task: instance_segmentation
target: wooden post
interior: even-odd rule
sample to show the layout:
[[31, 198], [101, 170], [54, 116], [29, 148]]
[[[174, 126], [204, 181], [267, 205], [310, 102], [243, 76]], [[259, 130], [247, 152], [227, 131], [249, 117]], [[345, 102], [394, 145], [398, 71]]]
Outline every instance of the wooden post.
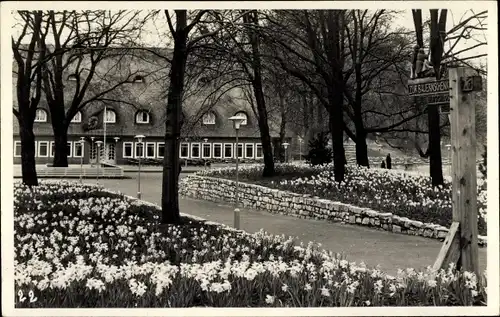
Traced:
[[478, 233], [476, 156], [475, 111], [474, 94], [462, 92], [462, 81], [466, 78], [476, 74], [471, 68], [450, 68], [449, 73], [451, 96], [450, 100], [452, 161], [452, 175], [453, 183], [452, 188], [453, 222], [460, 222], [459, 230], [460, 257], [458, 267], [468, 271], [475, 272], [479, 277], [478, 254]]
[[449, 266], [450, 263], [454, 263], [456, 266], [460, 258], [460, 232], [459, 230], [460, 226], [460, 222], [453, 222], [451, 226], [448, 234], [444, 242], [436, 260], [433, 267], [434, 271], [437, 271], [442, 268], [445, 269]]

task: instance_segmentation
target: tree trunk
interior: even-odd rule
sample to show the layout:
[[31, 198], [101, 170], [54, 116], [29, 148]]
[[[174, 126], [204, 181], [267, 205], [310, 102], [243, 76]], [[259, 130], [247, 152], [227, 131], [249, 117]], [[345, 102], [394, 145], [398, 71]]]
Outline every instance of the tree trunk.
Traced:
[[254, 92], [256, 96], [256, 100], [258, 112], [258, 121], [264, 158], [264, 164], [263, 177], [270, 177], [274, 176], [274, 162], [272, 150], [270, 133], [268, 124], [267, 111], [265, 107], [265, 103], [264, 96], [262, 90], [262, 82], [259, 76], [259, 80], [254, 80]]
[[22, 179], [24, 184], [30, 186], [37, 186], [38, 182], [36, 170], [35, 155], [35, 138], [32, 126], [26, 126], [20, 122], [21, 153]]
[[[354, 116], [356, 132], [356, 141], [355, 139], [356, 147], [356, 161], [359, 166], [364, 166], [369, 167], [368, 153], [367, 149], [366, 138], [367, 134], [364, 127], [363, 123], [362, 112], [362, 80], [361, 65], [358, 61], [355, 66], [356, 90], [355, 94], [354, 107]], [[358, 54], [363, 54], [363, 52], [355, 52]], [[357, 38], [355, 40], [357, 43]]]
[[344, 64], [342, 55], [341, 44], [343, 41], [342, 31], [343, 32], [343, 11], [327, 10], [328, 15], [327, 24], [329, 31], [325, 40], [328, 42], [327, 49], [327, 53], [329, 65], [331, 71], [330, 75], [332, 79], [326, 80], [329, 103], [329, 123], [332, 136], [333, 159], [334, 165], [334, 178], [338, 183], [344, 180], [346, 160], [343, 142], [344, 130], [343, 108], [344, 90], [343, 82], [344, 82], [342, 70]]
[[342, 90], [332, 88], [328, 88], [330, 101], [329, 122], [332, 138], [333, 159], [334, 165], [334, 176], [336, 181], [340, 182], [344, 180], [345, 170], [345, 164], [346, 160], [343, 142], [343, 111], [342, 106], [343, 98], [343, 94]]
[[67, 140], [67, 131], [64, 133], [59, 133], [54, 135], [54, 153], [53, 166], [56, 167], [67, 167], [68, 165]]
[[437, 106], [429, 106], [428, 109], [429, 135], [429, 141], [430, 163], [430, 174], [432, 181], [433, 186], [436, 186], [444, 184], [444, 181], [442, 168], [441, 145], [440, 147], [441, 139], [440, 135], [439, 116], [439, 110]]
[[[260, 44], [259, 35], [252, 31], [250, 33], [250, 40], [252, 47], [252, 68], [254, 73], [254, 77], [252, 81], [252, 84], [256, 101], [258, 113], [258, 121], [264, 158], [264, 164], [263, 177], [272, 177], [275, 173], [271, 142], [270, 131], [268, 123], [268, 117], [262, 85], [262, 76], [261, 72], [262, 70], [260, 56]], [[244, 21], [258, 26], [258, 17], [256, 11], [253, 11], [244, 16]]]
[[356, 137], [357, 139], [355, 144], [356, 152], [356, 159], [357, 165], [362, 166], [369, 167], [369, 163], [367, 145], [366, 139], [367, 135], [363, 128], [358, 129], [360, 130], [356, 129]]
[[67, 151], [68, 129], [68, 125], [66, 124], [66, 120], [64, 110], [64, 106], [58, 106], [65, 101], [58, 100], [58, 103], [56, 104], [49, 105], [50, 108], [51, 122], [54, 135], [54, 150], [53, 167], [68, 167], [68, 155]]
[[174, 44], [174, 50], [171, 67], [166, 116], [165, 150], [166, 151], [163, 163], [162, 198], [162, 223], [167, 224], [175, 224], [180, 222], [180, 215], [178, 197], [179, 162], [180, 129], [181, 121], [182, 97], [184, 85], [184, 76], [187, 57], [187, 33], [186, 29], [187, 23], [186, 10], [176, 10], [176, 21], [177, 25]]

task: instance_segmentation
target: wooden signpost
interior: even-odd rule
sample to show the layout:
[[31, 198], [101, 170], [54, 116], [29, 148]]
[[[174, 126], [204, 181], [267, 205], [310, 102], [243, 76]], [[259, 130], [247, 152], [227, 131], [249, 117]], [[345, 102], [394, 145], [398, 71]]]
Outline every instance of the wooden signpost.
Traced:
[[439, 106], [442, 113], [449, 113], [450, 97], [449, 79], [437, 80], [433, 77], [428, 77], [426, 78], [420, 78], [414, 79], [409, 81], [408, 87], [409, 95], [414, 97], [417, 104], [425, 107], [432, 106]]
[[[478, 233], [476, 155], [475, 113], [475, 97], [471, 92], [482, 90], [481, 78], [470, 68], [460, 67], [458, 68], [449, 68], [449, 79], [438, 81], [433, 78], [422, 78], [410, 80], [408, 86], [410, 95], [420, 98], [429, 105], [440, 105], [443, 113], [450, 113], [452, 160], [452, 199], [453, 213], [452, 224], [438, 256], [433, 266], [434, 270], [445, 269], [453, 262], [457, 267], [475, 273], [479, 277], [478, 254]], [[433, 99], [438, 101], [432, 103]]]

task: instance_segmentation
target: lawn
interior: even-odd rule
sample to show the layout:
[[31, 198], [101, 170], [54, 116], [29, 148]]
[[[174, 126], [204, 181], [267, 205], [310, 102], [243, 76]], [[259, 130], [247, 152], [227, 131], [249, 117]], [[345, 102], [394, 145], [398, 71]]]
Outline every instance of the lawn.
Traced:
[[[263, 166], [256, 164], [241, 168], [239, 175], [240, 181], [253, 183], [269, 187], [332, 200], [357, 206], [369, 208], [382, 212], [389, 212], [399, 216], [427, 223], [433, 223], [449, 227], [452, 221], [452, 183], [446, 179], [443, 186], [436, 187], [432, 186], [430, 177], [426, 176], [409, 175], [404, 173], [390, 170], [369, 169], [352, 165], [347, 166], [344, 182], [340, 184], [334, 181], [333, 164], [313, 167], [303, 164], [276, 164], [276, 176], [269, 178], [261, 178]], [[486, 195], [486, 183], [478, 178], [478, 226], [479, 234], [486, 235], [486, 208], [487, 204]], [[235, 179], [235, 169], [231, 167], [198, 172], [198, 175], [202, 175]]]
[[294, 245], [292, 238], [270, 235], [262, 231], [252, 235], [217, 224], [186, 218], [181, 225], [160, 225], [157, 207], [94, 186], [62, 181], [56, 182], [41, 181], [39, 186], [31, 188], [15, 183], [14, 222], [16, 307], [72, 308], [71, 307], [295, 307], [321, 306], [482, 305], [486, 303], [486, 280], [468, 272], [458, 272], [451, 267], [433, 277], [430, 271], [418, 272], [412, 269], [398, 272], [397, 276], [389, 276], [378, 270], [349, 262], [312, 244], [302, 247]]

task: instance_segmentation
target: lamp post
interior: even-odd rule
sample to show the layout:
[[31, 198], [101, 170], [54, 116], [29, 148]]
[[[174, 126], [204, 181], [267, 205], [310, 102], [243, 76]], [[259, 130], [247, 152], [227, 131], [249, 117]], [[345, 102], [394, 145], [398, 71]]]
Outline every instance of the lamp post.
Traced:
[[234, 221], [234, 227], [239, 230], [240, 224], [240, 219], [239, 200], [238, 189], [239, 183], [238, 176], [239, 178], [238, 163], [238, 151], [239, 147], [238, 140], [238, 133], [241, 123], [246, 119], [242, 116], [238, 115], [228, 118], [233, 122], [233, 126], [235, 130], [236, 138], [236, 177], [235, 194], [235, 198]]
[[451, 169], [451, 144], [446, 144], [448, 145], [445, 145], [448, 151], [449, 167], [449, 175], [452, 176]]
[[116, 164], [117, 162], [117, 158], [116, 160], [117, 154], [116, 156], [117, 151], [116, 150], [118, 142], [118, 140], [121, 138], [117, 137], [114, 137], [115, 144], [115, 148], [113, 158], [114, 162], [112, 163]]
[[[204, 158], [204, 169], [208, 168], [207, 167], [206, 161]], [[204, 138], [204, 143], [207, 143], [208, 142], [208, 138]], [[204, 148], [202, 152], [203, 154], [204, 150]]]
[[[91, 152], [94, 148], [94, 141], [95, 137], [92, 136], [91, 139]], [[90, 160], [90, 154], [89, 156], [89, 162]], [[93, 166], [93, 163], [91, 163], [91, 166]]]
[[140, 199], [141, 199], [141, 189], [140, 185], [141, 175], [141, 158], [144, 153], [143, 143], [143, 139], [146, 137], [143, 135], [136, 135], [135, 137], [138, 141], [138, 142], [141, 146], [141, 152], [139, 156], [138, 165], [138, 183], [137, 198]]
[[80, 183], [83, 183], [83, 165], [84, 149], [85, 137], [80, 137], [81, 151], [82, 151], [81, 155], [80, 159], [81, 158], [80, 162], [81, 164], [80, 181]]
[[100, 154], [100, 147], [103, 142], [104, 141], [96, 141], [97, 147], [97, 169], [96, 178], [96, 182], [98, 185], [99, 176]]
[[188, 145], [188, 155], [185, 159], [185, 167], [186, 169], [188, 165], [189, 151], [189, 138], [187, 137], [186, 136], [185, 141]]
[[302, 144], [303, 140], [301, 136], [298, 136], [299, 146], [299, 161], [302, 162]]
[[288, 160], [287, 157], [288, 159], [287, 154], [287, 149], [289, 145], [290, 144], [286, 142], [282, 144], [285, 150], [285, 162], [286, 164]]

